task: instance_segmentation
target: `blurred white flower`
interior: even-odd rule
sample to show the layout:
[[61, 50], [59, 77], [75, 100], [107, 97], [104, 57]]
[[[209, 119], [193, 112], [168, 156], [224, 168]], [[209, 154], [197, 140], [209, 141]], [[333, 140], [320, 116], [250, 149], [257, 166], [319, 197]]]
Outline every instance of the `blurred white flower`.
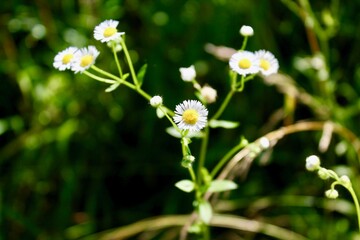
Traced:
[[87, 46], [89, 47], [82, 48], [75, 52], [74, 59], [74, 60], [71, 66], [71, 70], [75, 72], [75, 73], [82, 72], [89, 68], [94, 64], [96, 59], [100, 53], [94, 46]]
[[191, 67], [183, 68], [183, 67], [179, 69], [181, 76], [182, 80], [185, 81], [191, 81], [195, 79], [196, 75], [196, 73], [194, 65], [189, 66]]
[[202, 97], [206, 102], [210, 104], [211, 103], [215, 102], [217, 97], [217, 91], [215, 89], [208, 85], [206, 85], [201, 88], [200, 93]]
[[249, 51], [239, 51], [231, 56], [229, 63], [231, 69], [239, 74], [244, 76], [248, 74], [254, 74], [259, 72], [259, 62], [256, 57], [255, 54]]
[[71, 65], [74, 59], [74, 55], [78, 48], [74, 47], [69, 47], [64, 50], [60, 52], [56, 55], [54, 59], [53, 66], [57, 69], [61, 71], [63, 71], [67, 69], [71, 69]]
[[259, 62], [260, 70], [261, 73], [266, 76], [270, 75], [274, 73], [277, 73], [279, 68], [279, 64], [278, 61], [271, 52], [264, 50], [260, 50], [255, 52], [255, 55]]
[[94, 32], [94, 37], [96, 40], [100, 40], [102, 42], [108, 42], [112, 40], [117, 39], [121, 37], [121, 35], [125, 34], [125, 32], [118, 32], [116, 28], [119, 22], [115, 20], [105, 20], [97, 26], [95, 27]]

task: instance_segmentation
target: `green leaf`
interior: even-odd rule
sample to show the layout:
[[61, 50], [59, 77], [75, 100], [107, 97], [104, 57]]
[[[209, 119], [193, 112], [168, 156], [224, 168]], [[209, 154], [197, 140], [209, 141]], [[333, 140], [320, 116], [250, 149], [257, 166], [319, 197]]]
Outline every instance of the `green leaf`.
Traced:
[[237, 188], [237, 184], [232, 181], [228, 180], [215, 180], [213, 181], [212, 181], [208, 189], [208, 192], [220, 192], [225, 191], [232, 190]]
[[[182, 135], [173, 127], [168, 127], [167, 129], [166, 127], [166, 132], [170, 135], [177, 138], [182, 138]], [[199, 138], [203, 137], [203, 133], [201, 132], [189, 132], [186, 137], [191, 138], [195, 137]]]
[[144, 78], [147, 68], [147, 64], [144, 64], [140, 69], [137, 74], [137, 77], [139, 85], [140, 86], [142, 85]]
[[209, 121], [209, 126], [213, 128], [217, 128], [220, 127], [224, 128], [229, 129], [235, 128], [239, 126], [239, 123], [237, 122], [222, 120], [214, 120], [216, 119]]
[[195, 186], [195, 184], [190, 180], [182, 180], [178, 181], [175, 185], [176, 187], [185, 192], [190, 192], [194, 190]]
[[199, 216], [202, 221], [207, 224], [209, 224], [213, 215], [212, 207], [211, 206], [209, 202], [205, 201], [201, 202], [200, 202], [198, 210], [199, 210]]
[[131, 74], [127, 73], [122, 76], [122, 80], [124, 80], [125, 81], [130, 75]]
[[118, 88], [120, 86], [120, 82], [117, 82], [111, 85], [107, 88], [106, 87], [105, 92], [111, 92]]

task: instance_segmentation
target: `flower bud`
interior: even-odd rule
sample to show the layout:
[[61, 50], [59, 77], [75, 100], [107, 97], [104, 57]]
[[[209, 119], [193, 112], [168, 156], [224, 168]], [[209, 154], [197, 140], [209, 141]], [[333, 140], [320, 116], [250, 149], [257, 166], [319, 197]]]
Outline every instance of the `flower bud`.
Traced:
[[339, 195], [337, 190], [333, 189], [330, 189], [325, 192], [325, 196], [331, 199], [336, 199]]
[[245, 37], [252, 36], [254, 33], [253, 28], [250, 26], [243, 25], [240, 30], [240, 34]]
[[195, 161], [195, 157], [191, 155], [188, 155], [184, 156], [181, 163], [184, 168], [189, 168], [191, 167], [193, 162]]
[[217, 97], [217, 91], [208, 85], [204, 85], [206, 86], [202, 87], [200, 91], [201, 95], [206, 102], [210, 104], [211, 103], [215, 102]]
[[330, 176], [327, 169], [323, 168], [320, 168], [318, 171], [318, 176], [323, 180], [325, 180], [329, 178]]
[[181, 76], [182, 80], [185, 81], [190, 82], [195, 79], [196, 75], [196, 73], [194, 65], [189, 66], [191, 67], [185, 68], [181, 68], [179, 69]]
[[351, 184], [351, 182], [348, 176], [344, 175], [340, 177], [340, 181], [342, 185], [346, 186], [350, 186]]
[[306, 158], [306, 169], [309, 171], [313, 171], [317, 170], [320, 166], [320, 160], [316, 155], [312, 155]]
[[157, 95], [153, 97], [150, 99], [150, 105], [157, 108], [158, 107], [162, 105], [163, 101], [162, 97]]

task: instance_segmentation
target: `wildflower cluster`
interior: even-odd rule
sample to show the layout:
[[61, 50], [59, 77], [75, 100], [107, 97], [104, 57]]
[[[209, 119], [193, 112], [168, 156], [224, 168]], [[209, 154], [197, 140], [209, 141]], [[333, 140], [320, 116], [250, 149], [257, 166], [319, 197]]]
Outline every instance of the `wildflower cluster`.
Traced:
[[326, 197], [334, 199], [338, 197], [338, 193], [336, 189], [335, 190], [335, 186], [339, 184], [345, 187], [345, 188], [350, 189], [351, 187], [351, 183], [349, 177], [345, 175], [339, 177], [334, 171], [321, 167], [321, 163], [319, 157], [315, 155], [312, 155], [306, 158], [306, 169], [309, 171], [317, 171], [319, 177], [324, 180], [331, 178], [335, 180], [332, 184], [330, 189], [325, 192]]
[[[54, 61], [53, 65], [57, 70], [63, 71], [69, 69], [77, 73], [81, 73], [88, 69], [94, 64], [96, 59], [100, 53], [94, 46], [90, 46], [82, 48], [71, 46], [60, 52], [56, 55]], [[107, 42], [116, 40], [120, 39], [121, 35], [126, 34], [123, 32], [118, 32], [116, 28], [119, 22], [112, 20], [108, 20], [103, 22], [95, 28], [94, 33], [94, 38], [102, 42]]]
[[253, 52], [241, 50], [236, 53], [232, 55], [229, 64], [232, 70], [243, 76], [250, 74], [255, 74], [260, 73], [266, 76], [270, 75], [278, 72], [279, 65], [277, 60], [271, 52], [264, 50], [260, 50]]
[[[180, 139], [182, 154], [181, 165], [189, 171], [190, 179], [181, 180], [174, 185], [185, 192], [195, 191], [194, 207], [199, 217], [198, 226], [191, 229], [198, 229], [198, 232], [204, 232], [212, 217], [212, 206], [205, 197], [206, 193], [228, 191], [237, 188], [236, 184], [229, 180], [217, 180], [213, 178], [236, 151], [246, 146], [248, 142], [244, 139], [228, 153], [223, 157], [210, 173], [204, 166], [209, 135], [209, 128], [236, 128], [238, 123], [218, 119], [228, 104], [235, 91], [243, 91], [245, 81], [252, 79], [257, 74], [269, 75], [277, 72], [279, 67], [278, 61], [271, 52], [261, 50], [254, 53], [245, 50], [247, 39], [254, 34], [253, 29], [249, 26], [243, 26], [239, 31], [244, 37], [242, 49], [232, 55], [229, 61], [230, 71], [232, 78], [230, 91], [215, 114], [209, 119], [207, 105], [213, 103], [217, 100], [217, 91], [207, 83], [201, 85], [197, 80], [197, 73], [194, 65], [179, 68], [180, 78], [185, 82], [192, 83], [195, 90], [196, 99], [185, 100], [178, 104], [173, 111], [166, 107], [163, 98], [159, 95], [151, 95], [145, 92], [142, 88], [143, 79], [146, 72], [147, 65], [142, 66], [136, 73], [123, 37], [124, 33], [117, 30], [119, 22], [114, 20], [106, 20], [94, 28], [93, 37], [102, 43], [106, 43], [112, 50], [119, 75], [113, 74], [95, 66], [95, 62], [100, 53], [95, 46], [90, 46], [79, 48], [72, 46], [58, 53], [54, 59], [53, 66], [60, 71], [70, 70], [76, 73], [83, 73], [95, 80], [111, 85], [104, 91], [108, 92], [113, 91], [120, 86], [125, 86], [135, 91], [146, 99], [150, 105], [155, 108], [158, 118], [166, 117], [173, 126], [167, 129], [170, 134]], [[194, 136], [202, 138], [202, 146], [198, 157], [193, 156], [190, 145]], [[260, 147], [253, 151], [254, 154], [269, 147], [271, 142], [266, 138], [262, 138], [259, 143]], [[120, 63], [127, 63], [129, 72], [125, 72]], [[118, 57], [118, 53], [122, 53], [126, 61], [121, 62]], [[193, 162], [197, 162], [197, 172], [193, 168]], [[239, 82], [236, 72], [242, 77]]]

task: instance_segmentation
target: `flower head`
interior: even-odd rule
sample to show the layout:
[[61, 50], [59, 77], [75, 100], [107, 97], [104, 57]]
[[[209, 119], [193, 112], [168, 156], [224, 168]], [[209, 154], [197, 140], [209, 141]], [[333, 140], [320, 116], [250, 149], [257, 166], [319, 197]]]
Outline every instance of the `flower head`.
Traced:
[[77, 51], [74, 56], [74, 60], [71, 66], [71, 70], [75, 72], [75, 73], [82, 72], [89, 68], [90, 67], [94, 64], [97, 57], [100, 53], [94, 46], [89, 46], [86, 48], [82, 48]]
[[254, 33], [253, 28], [250, 26], [243, 25], [240, 29], [240, 34], [245, 37], [252, 36]]
[[258, 72], [259, 70], [259, 62], [256, 57], [254, 53], [247, 51], [239, 51], [232, 55], [229, 61], [229, 66], [230, 64], [231, 69], [239, 74], [244, 76], [248, 74], [253, 74]]
[[277, 72], [279, 67], [278, 61], [271, 52], [264, 50], [260, 50], [255, 52], [255, 55], [259, 62], [260, 71], [263, 75], [267, 76]]
[[199, 101], [195, 100], [186, 100], [176, 106], [175, 114], [174, 119], [175, 123], [177, 123], [178, 127], [182, 130], [198, 131], [205, 127], [207, 120], [208, 111]]
[[126, 34], [123, 32], [118, 32], [116, 28], [119, 22], [114, 20], [105, 20], [97, 26], [95, 27], [94, 32], [94, 37], [96, 40], [100, 40], [102, 42], [108, 42], [112, 40], [117, 39], [121, 37], [121, 35]]
[[64, 50], [60, 52], [56, 55], [54, 59], [53, 66], [57, 69], [61, 71], [72, 68], [71, 67], [71, 65], [74, 59], [74, 55], [78, 48], [74, 47], [69, 47]]
[[306, 158], [306, 169], [309, 171], [314, 171], [318, 169], [319, 169], [320, 165], [320, 161], [319, 157], [315, 155], [312, 155]]
[[183, 81], [191, 81], [195, 79], [196, 75], [196, 73], [194, 65], [189, 66], [191, 67], [184, 68], [180, 68], [179, 71], [180, 71], [181, 77]]

